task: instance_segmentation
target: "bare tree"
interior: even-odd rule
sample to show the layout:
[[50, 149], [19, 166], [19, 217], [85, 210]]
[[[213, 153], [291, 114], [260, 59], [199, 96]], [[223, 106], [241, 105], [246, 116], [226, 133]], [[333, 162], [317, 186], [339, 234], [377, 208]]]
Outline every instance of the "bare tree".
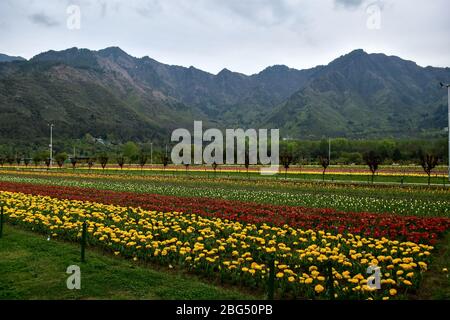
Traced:
[[47, 170], [49, 170], [51, 162], [51, 159], [49, 158], [45, 158], [45, 163], [47, 167]]
[[287, 179], [287, 172], [293, 160], [293, 158], [292, 154], [288, 153], [284, 153], [280, 158], [280, 161], [283, 166], [285, 170], [285, 179]]
[[319, 156], [319, 161], [323, 169], [322, 175], [322, 179], [324, 182], [325, 177], [325, 173], [330, 163], [329, 162], [329, 158], [325, 156]]
[[70, 161], [72, 165], [73, 170], [75, 170], [77, 162], [78, 162], [78, 159], [74, 156], [73, 155], [70, 159]]
[[212, 165], [212, 167], [214, 171], [214, 176], [216, 176], [216, 172], [218, 165], [215, 160]]
[[185, 165], [186, 175], [188, 173], [188, 169], [190, 164], [188, 163], [190, 162], [183, 163], [184, 167]]
[[118, 159], [116, 159], [118, 164], [121, 169], [122, 170], [125, 163], [125, 157], [122, 155], [121, 155], [116, 158]]
[[166, 155], [164, 155], [162, 160], [164, 169], [164, 171], [169, 163], [169, 157]]
[[141, 167], [141, 171], [142, 171], [146, 163], [147, 163], [148, 157], [145, 153], [141, 152], [139, 156], [139, 163]]
[[438, 157], [432, 154], [427, 154], [429, 153], [425, 154], [422, 154], [421, 156], [420, 163], [424, 171], [427, 173], [428, 177], [428, 185], [430, 185], [431, 179], [431, 173], [438, 163]]
[[95, 163], [95, 158], [93, 157], [89, 157], [88, 160], [88, 164], [89, 172], [90, 172]]
[[249, 178], [249, 173], [250, 159], [248, 151], [246, 151], [245, 154], [245, 160], [244, 165], [246, 169], [247, 177], [248, 180]]
[[106, 154], [103, 154], [99, 156], [98, 159], [102, 167], [103, 171], [104, 171], [108, 162], [109, 158]]
[[372, 174], [372, 175], [371, 179], [373, 184], [374, 181], [374, 177], [379, 168], [379, 166], [382, 162], [382, 158], [381, 156], [378, 152], [371, 150], [371, 151], [364, 153], [363, 158], [365, 162], [369, 167], [370, 170]]

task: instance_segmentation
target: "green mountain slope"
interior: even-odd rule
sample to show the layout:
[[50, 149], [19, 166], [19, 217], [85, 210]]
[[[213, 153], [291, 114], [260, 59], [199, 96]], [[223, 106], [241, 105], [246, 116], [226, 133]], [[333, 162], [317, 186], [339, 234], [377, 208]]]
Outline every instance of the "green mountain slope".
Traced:
[[21, 61], [25, 61], [25, 59], [21, 57], [10, 56], [3, 54], [0, 53], [0, 63], [3, 62]]
[[431, 132], [439, 134], [446, 125], [446, 91], [439, 87], [439, 81], [450, 82], [450, 68], [420, 67], [413, 62], [380, 54], [368, 54], [361, 50], [356, 50], [335, 60], [328, 65], [305, 70], [296, 70], [280, 65], [270, 67], [257, 74], [249, 76], [224, 69], [217, 76], [192, 67], [166, 65], [148, 57], [135, 58], [115, 46], [98, 51], [73, 48], [62, 51], [49, 51], [38, 55], [28, 61], [0, 62], [0, 143], [11, 141], [31, 141], [48, 136], [48, 123], [53, 122], [60, 138], [80, 138], [86, 134], [118, 141], [155, 139], [167, 141], [171, 130], [181, 127], [191, 128], [194, 120], [204, 120], [206, 126], [223, 128], [250, 127], [281, 128], [282, 136], [301, 138], [319, 138], [323, 136], [367, 137], [394, 136], [418, 136]]
[[0, 64], [0, 139], [4, 141], [10, 139], [25, 140], [48, 136], [48, 123], [54, 123], [56, 131], [61, 138], [79, 138], [88, 133], [96, 137], [110, 137], [120, 141], [150, 138], [162, 139], [175, 127], [192, 125], [191, 119], [195, 118], [191, 109], [176, 100], [160, 94], [144, 84], [137, 83], [125, 72], [109, 61], [86, 50], [69, 49], [62, 57], [58, 52], [57, 57], [50, 57], [53, 53], [37, 56], [29, 62]]
[[446, 92], [439, 87], [439, 79], [450, 79], [450, 69], [428, 68], [419, 67], [415, 63], [395, 57], [390, 57], [380, 54], [368, 54], [359, 49], [334, 61], [314, 75], [306, 85], [293, 95], [284, 103], [278, 106], [264, 121], [264, 125], [280, 127], [290, 136], [299, 137], [343, 136], [358, 137], [417, 136], [427, 130], [434, 129], [438, 131], [446, 127]]

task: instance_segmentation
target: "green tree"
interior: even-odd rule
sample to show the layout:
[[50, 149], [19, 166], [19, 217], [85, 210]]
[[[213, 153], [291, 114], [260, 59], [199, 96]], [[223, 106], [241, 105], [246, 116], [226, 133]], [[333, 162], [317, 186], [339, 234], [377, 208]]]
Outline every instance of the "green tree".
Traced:
[[62, 168], [64, 164], [64, 163], [68, 158], [68, 157], [67, 153], [64, 152], [56, 154], [55, 159], [59, 167]]
[[104, 172], [104, 168], [105, 169], [109, 159], [108, 155], [105, 153], [101, 154], [98, 158], [98, 159], [102, 167], [102, 168]]
[[93, 143], [95, 139], [94, 138], [90, 133], [86, 133], [84, 137], [83, 138], [84, 142], [90, 144], [92, 144]]
[[35, 166], [39, 166], [39, 165], [42, 160], [42, 158], [40, 154], [38, 153], [37, 153], [33, 155], [33, 162]]
[[402, 153], [398, 147], [396, 148], [395, 148], [392, 154], [392, 159], [394, 162], [398, 162], [402, 160], [403, 158], [403, 157]]
[[15, 157], [11, 155], [7, 155], [6, 160], [7, 163], [11, 166], [12, 166], [15, 160]]
[[350, 164], [354, 163], [355, 164], [359, 164], [363, 162], [362, 156], [361, 153], [357, 152], [342, 152], [341, 155], [341, 161], [346, 164]]
[[122, 150], [123, 156], [127, 158], [130, 162], [136, 162], [138, 159], [140, 151], [138, 146], [133, 142], [130, 141], [123, 145]]
[[377, 152], [381, 158], [382, 159], [392, 159], [394, 151], [396, 147], [396, 142], [391, 139], [385, 139], [381, 141], [380, 141], [378, 145]]

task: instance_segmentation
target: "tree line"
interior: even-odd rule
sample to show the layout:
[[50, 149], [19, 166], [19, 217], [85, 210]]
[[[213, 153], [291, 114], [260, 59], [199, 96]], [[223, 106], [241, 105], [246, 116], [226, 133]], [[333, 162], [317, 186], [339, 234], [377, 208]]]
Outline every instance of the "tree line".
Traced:
[[[367, 165], [374, 176], [381, 164], [420, 164], [430, 177], [432, 169], [440, 163], [445, 164], [448, 160], [448, 147], [446, 139], [423, 140], [411, 139], [353, 140], [342, 138], [309, 141], [289, 140], [280, 142], [280, 164], [287, 170], [292, 165], [299, 165], [318, 164], [322, 166], [324, 176], [329, 165], [338, 164], [351, 165], [349, 164]], [[105, 168], [107, 164], [116, 164], [122, 168], [126, 164], [137, 164], [143, 167], [150, 162], [162, 164], [166, 167], [170, 162], [170, 155], [171, 145], [153, 145], [149, 143], [140, 143], [130, 142], [115, 145], [103, 141], [99, 142], [90, 138], [78, 143], [71, 153], [66, 152], [70, 144], [66, 143], [62, 144], [66, 150], [56, 147], [53, 159], [54, 164], [61, 167], [68, 162], [75, 168], [79, 164], [86, 164], [90, 167], [97, 163]], [[38, 165], [45, 163], [48, 167], [50, 163], [49, 149], [27, 150], [15, 147], [0, 145], [0, 167], [6, 163], [10, 165], [23, 163], [26, 167], [31, 164]], [[249, 165], [246, 160], [246, 169]], [[215, 163], [214, 170], [218, 167]]]

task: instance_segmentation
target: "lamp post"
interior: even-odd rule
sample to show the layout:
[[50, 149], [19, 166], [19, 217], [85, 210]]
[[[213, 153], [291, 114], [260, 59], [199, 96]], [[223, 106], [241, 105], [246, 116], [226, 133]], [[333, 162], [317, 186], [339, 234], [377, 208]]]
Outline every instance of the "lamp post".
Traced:
[[328, 159], [330, 165], [331, 163], [331, 138], [329, 138], [328, 155]]
[[448, 148], [449, 146], [448, 155], [448, 178], [450, 182], [450, 84], [445, 84], [441, 82], [441, 84], [440, 82], [441, 87], [446, 87], [448, 91], [448, 131]]
[[53, 154], [53, 147], [52, 142], [53, 138], [52, 134], [53, 126], [54, 126], [53, 124], [49, 124], [50, 128], [50, 146], [49, 144], [50, 151], [50, 166], [49, 164], [50, 169], [52, 168]]

